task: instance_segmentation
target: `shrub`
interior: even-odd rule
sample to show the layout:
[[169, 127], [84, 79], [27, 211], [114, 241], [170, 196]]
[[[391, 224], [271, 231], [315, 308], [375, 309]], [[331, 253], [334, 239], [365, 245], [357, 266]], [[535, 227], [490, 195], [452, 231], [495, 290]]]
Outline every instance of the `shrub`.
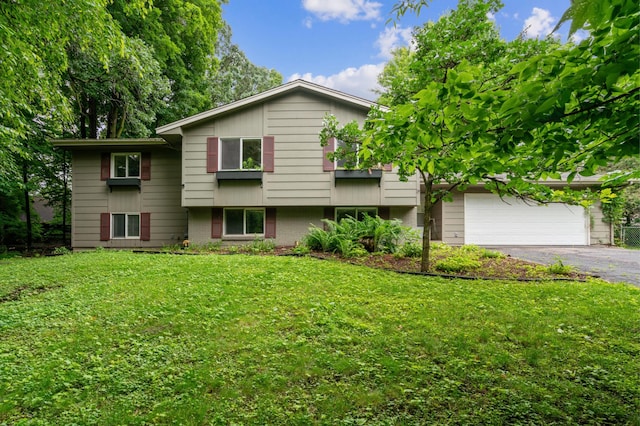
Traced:
[[409, 241], [404, 243], [396, 254], [400, 257], [420, 257], [422, 254], [422, 246], [420, 243], [413, 241]]
[[479, 268], [482, 264], [477, 260], [471, 258], [462, 256], [452, 256], [437, 262], [435, 265], [435, 269], [440, 271], [447, 272], [456, 272], [467, 271]]
[[72, 251], [68, 249], [68, 248], [64, 246], [59, 246], [61, 247], [57, 247], [53, 250], [52, 254], [57, 255], [65, 255], [72, 254]]
[[245, 246], [245, 250], [251, 253], [269, 253], [274, 251], [276, 247], [275, 242], [271, 239], [263, 239], [256, 237], [250, 245]]
[[574, 267], [570, 265], [564, 265], [561, 259], [562, 258], [556, 257], [556, 262], [548, 266], [547, 269], [550, 273], [561, 275], [567, 275], [573, 272], [574, 271]]
[[403, 227], [401, 220], [384, 220], [379, 217], [365, 216], [361, 221], [350, 217], [345, 218], [339, 221], [324, 219], [325, 229], [312, 225], [303, 241], [312, 250], [327, 252], [337, 252], [344, 254], [346, 247], [352, 248], [356, 246], [369, 252], [396, 253], [401, 241], [412, 241], [416, 239], [415, 233], [408, 227]]
[[333, 246], [334, 238], [332, 232], [325, 230], [314, 225], [309, 229], [309, 233], [305, 236], [303, 240], [305, 245], [311, 250], [326, 252], [333, 251], [332, 246]]
[[496, 259], [501, 259], [506, 257], [506, 255], [505, 254], [498, 251], [491, 250], [487, 250], [485, 249], [482, 253], [481, 257], [486, 258]]

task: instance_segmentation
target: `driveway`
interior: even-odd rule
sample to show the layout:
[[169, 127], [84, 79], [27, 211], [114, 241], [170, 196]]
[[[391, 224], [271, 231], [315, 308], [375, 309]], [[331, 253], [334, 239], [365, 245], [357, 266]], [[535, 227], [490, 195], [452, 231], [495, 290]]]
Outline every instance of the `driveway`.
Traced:
[[513, 257], [542, 264], [549, 265], [561, 260], [564, 264], [573, 266], [583, 272], [591, 273], [611, 282], [625, 282], [640, 287], [640, 250], [633, 250], [607, 246], [574, 246], [570, 247], [558, 246], [495, 246], [489, 248], [500, 251]]

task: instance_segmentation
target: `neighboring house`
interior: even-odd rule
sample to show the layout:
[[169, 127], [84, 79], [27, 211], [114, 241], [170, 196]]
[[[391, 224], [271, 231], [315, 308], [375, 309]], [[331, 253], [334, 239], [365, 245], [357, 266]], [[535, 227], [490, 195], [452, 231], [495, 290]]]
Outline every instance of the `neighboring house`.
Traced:
[[[418, 227], [420, 212], [420, 183], [417, 176], [403, 183], [387, 164], [376, 170], [344, 170], [339, 162], [329, 162], [327, 155], [340, 141], [331, 140], [327, 147], [320, 146], [319, 135], [325, 115], [333, 113], [342, 124], [354, 120], [362, 123], [374, 103], [308, 82], [297, 80], [254, 96], [159, 127], [156, 131], [160, 138], [142, 139], [59, 140], [53, 143], [73, 152], [72, 246], [76, 248], [105, 247], [123, 248], [173, 245], [187, 239], [196, 244], [221, 241], [226, 244], [242, 244], [257, 238], [274, 239], [277, 245], [294, 245], [306, 234], [311, 224], [321, 226], [324, 218], [339, 219], [347, 215], [358, 216], [365, 214], [401, 219], [406, 226]], [[508, 204], [496, 204], [494, 195], [456, 193], [453, 202], [435, 206], [432, 224], [433, 238], [454, 244], [483, 243], [476, 235], [476, 229], [490, 229], [493, 234], [513, 233], [512, 227], [534, 228], [528, 213], [511, 210]], [[579, 217], [583, 232], [581, 239], [560, 239], [550, 243], [587, 245], [593, 242], [609, 242], [609, 235], [601, 224], [600, 214], [562, 205], [564, 209]], [[505, 219], [491, 227], [482, 222], [482, 217]], [[522, 239], [509, 243], [539, 244]], [[559, 215], [549, 215], [550, 222], [561, 220]], [[551, 234], [564, 234], [564, 225]], [[547, 213], [535, 213], [532, 217], [543, 216]]]

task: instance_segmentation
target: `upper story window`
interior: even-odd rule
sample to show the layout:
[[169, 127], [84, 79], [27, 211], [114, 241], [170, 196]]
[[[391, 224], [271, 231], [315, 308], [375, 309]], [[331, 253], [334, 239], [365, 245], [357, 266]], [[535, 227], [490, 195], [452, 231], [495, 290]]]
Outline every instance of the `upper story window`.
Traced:
[[111, 162], [112, 166], [111, 175], [114, 178], [140, 178], [141, 162], [141, 153], [113, 153]]
[[262, 168], [262, 138], [220, 138], [220, 152], [221, 158], [220, 160], [221, 170], [258, 170]]
[[358, 168], [359, 163], [358, 150], [358, 144], [348, 144], [341, 140], [337, 140], [337, 150], [343, 150], [348, 153], [351, 161], [350, 163], [346, 158], [336, 159], [335, 164], [336, 169], [344, 169], [350, 166], [349, 168]]

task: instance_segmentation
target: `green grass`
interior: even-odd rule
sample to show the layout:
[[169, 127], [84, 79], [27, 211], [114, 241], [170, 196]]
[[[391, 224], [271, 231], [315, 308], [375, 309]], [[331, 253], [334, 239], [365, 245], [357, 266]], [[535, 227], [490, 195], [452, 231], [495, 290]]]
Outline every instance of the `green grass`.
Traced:
[[637, 424], [640, 420], [640, 291], [629, 286], [598, 281], [531, 283], [451, 280], [398, 274], [346, 264], [305, 258], [237, 255], [183, 256], [102, 251], [47, 258], [0, 260], [0, 406], [0, 424], [22, 425], [265, 424], [549, 424]]

